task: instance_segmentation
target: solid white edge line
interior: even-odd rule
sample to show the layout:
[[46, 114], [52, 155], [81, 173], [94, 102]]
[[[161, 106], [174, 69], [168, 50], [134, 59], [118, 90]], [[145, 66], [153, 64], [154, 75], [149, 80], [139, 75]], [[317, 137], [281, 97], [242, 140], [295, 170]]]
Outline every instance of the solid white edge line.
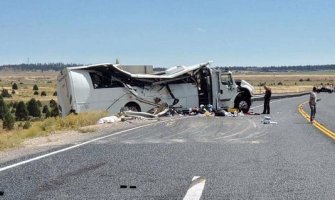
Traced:
[[206, 179], [202, 178], [199, 176], [194, 176], [192, 179], [192, 181], [191, 185], [183, 199], [184, 200], [199, 200], [201, 198], [205, 185]]
[[[17, 163], [4, 167], [0, 168], [0, 172], [16, 167], [27, 163], [41, 159], [49, 156], [53, 155], [70, 150], [87, 144], [103, 139], [113, 136], [118, 135], [122, 133], [134, 130], [148, 126], [155, 124], [157, 123], [151, 123], [149, 124], [148, 124], [132, 128], [114, 133], [100, 137], [94, 139], [78, 144], [65, 148], [49, 153], [33, 158], [23, 161]], [[165, 121], [160, 121], [162, 122], [158, 122], [158, 123], [165, 122]], [[165, 120], [167, 121], [169, 120]]]

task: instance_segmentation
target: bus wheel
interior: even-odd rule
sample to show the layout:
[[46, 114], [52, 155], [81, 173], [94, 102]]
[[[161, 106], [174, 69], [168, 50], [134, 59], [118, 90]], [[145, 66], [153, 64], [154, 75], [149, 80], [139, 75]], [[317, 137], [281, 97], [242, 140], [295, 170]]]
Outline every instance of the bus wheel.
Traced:
[[233, 107], [237, 108], [244, 113], [247, 113], [249, 110], [251, 105], [251, 101], [250, 98], [245, 97], [241, 95], [238, 95], [238, 96], [235, 101], [235, 106]]
[[130, 102], [128, 103], [124, 106], [127, 110], [128, 110], [136, 112], [141, 112], [140, 106], [136, 103], [134, 102]]

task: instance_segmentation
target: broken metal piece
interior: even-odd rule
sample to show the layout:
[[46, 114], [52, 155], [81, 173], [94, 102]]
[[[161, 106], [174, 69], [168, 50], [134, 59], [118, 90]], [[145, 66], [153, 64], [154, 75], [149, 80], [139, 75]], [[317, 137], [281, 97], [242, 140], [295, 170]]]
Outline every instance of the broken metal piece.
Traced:
[[138, 117], [149, 118], [153, 119], [151, 118], [156, 118], [156, 116], [152, 114], [144, 112], [140, 112], [128, 111], [124, 111], [125, 116], [128, 117]]

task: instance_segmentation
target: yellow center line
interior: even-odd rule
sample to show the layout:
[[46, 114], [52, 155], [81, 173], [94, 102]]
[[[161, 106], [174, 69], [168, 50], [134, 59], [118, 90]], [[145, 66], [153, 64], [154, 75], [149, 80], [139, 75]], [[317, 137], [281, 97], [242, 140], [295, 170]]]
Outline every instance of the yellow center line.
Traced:
[[[315, 119], [313, 122], [313, 126], [314, 126], [322, 132], [331, 138], [335, 140], [335, 133], [324, 126], [317, 121]], [[301, 115], [308, 121], [310, 121], [310, 115], [307, 114], [303, 109], [303, 105], [307, 103], [307, 101], [299, 105], [298, 110]]]

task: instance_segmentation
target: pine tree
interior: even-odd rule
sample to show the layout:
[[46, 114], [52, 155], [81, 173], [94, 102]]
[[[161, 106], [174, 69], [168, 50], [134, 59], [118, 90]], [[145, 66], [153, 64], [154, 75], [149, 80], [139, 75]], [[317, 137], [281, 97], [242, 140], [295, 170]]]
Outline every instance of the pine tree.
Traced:
[[12, 102], [12, 107], [15, 108], [16, 108], [16, 107], [18, 103], [19, 102], [16, 101]]
[[8, 112], [7, 112], [4, 117], [3, 122], [3, 128], [8, 130], [12, 130], [13, 129], [15, 124], [15, 120], [13, 116]]
[[29, 100], [27, 104], [27, 108], [29, 115], [30, 115], [34, 117], [41, 117], [41, 112], [38, 105], [36, 100], [33, 97], [30, 101]]
[[52, 117], [56, 117], [59, 116], [60, 112], [59, 114], [59, 110], [57, 106], [55, 107], [53, 107], [50, 113], [51, 118]]
[[36, 83], [33, 87], [33, 91], [34, 90], [36, 91], [40, 89], [38, 87]]
[[16, 119], [17, 120], [24, 120], [28, 119], [28, 113], [25, 103], [22, 101], [21, 101], [17, 104], [16, 109], [15, 115]]
[[47, 112], [45, 114], [45, 118], [47, 118], [51, 117], [51, 114], [49, 110], [47, 110]]
[[3, 88], [1, 94], [2, 97], [6, 97], [9, 98], [13, 96], [10, 94], [9, 94], [8, 90]]
[[14, 90], [18, 90], [18, 85], [15, 83], [13, 83], [12, 88]]
[[46, 92], [44, 91], [42, 91], [41, 94], [41, 96], [47, 96]]
[[40, 100], [38, 100], [36, 101], [38, 106], [41, 108], [42, 106], [42, 104]]
[[47, 105], [46, 104], [43, 108], [42, 113], [46, 113], [49, 112], [49, 109]]
[[4, 101], [2, 97], [0, 95], [0, 119], [3, 119], [5, 115], [9, 110], [7, 105]]
[[51, 108], [56, 107], [57, 107], [57, 104], [55, 100], [51, 99], [49, 103]]

